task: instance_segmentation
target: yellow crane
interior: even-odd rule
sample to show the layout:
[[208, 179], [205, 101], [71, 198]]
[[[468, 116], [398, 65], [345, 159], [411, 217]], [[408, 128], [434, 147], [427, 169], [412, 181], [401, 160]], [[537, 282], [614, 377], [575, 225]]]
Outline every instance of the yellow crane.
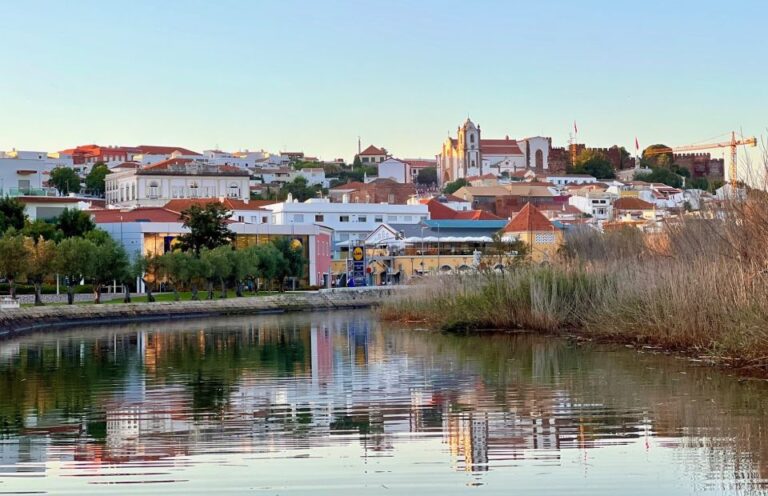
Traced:
[[687, 145], [662, 149], [649, 150], [643, 155], [654, 155], [666, 153], [675, 153], [697, 151], [720, 148], [730, 148], [730, 152], [729, 177], [731, 185], [735, 186], [737, 182], [737, 147], [741, 145], [755, 147], [757, 146], [757, 139], [752, 137], [737, 139], [735, 132], [731, 132], [731, 140], [722, 142]]

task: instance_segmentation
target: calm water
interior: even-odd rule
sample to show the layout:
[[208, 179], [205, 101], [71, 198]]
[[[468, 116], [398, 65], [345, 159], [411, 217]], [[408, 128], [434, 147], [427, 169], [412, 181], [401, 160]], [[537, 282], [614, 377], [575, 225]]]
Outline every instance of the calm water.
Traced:
[[0, 493], [103, 494], [467, 494], [750, 494], [763, 492], [768, 461], [768, 387], [761, 381], [743, 381], [678, 359], [623, 349], [573, 345], [563, 341], [522, 335], [450, 336], [380, 324], [366, 311], [209, 320], [65, 331], [0, 342]]

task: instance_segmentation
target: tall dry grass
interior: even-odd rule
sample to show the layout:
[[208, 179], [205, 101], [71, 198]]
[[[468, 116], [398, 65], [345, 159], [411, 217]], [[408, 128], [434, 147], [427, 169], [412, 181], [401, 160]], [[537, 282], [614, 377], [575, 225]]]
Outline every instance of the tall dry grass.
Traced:
[[605, 233], [583, 230], [569, 234], [559, 260], [548, 266], [525, 265], [505, 274], [488, 273], [439, 278], [385, 305], [381, 310], [383, 318], [410, 321], [425, 321], [443, 329], [499, 329], [520, 328], [552, 332], [574, 330], [600, 337], [655, 345], [733, 360], [741, 364], [768, 368], [768, 194], [751, 189], [744, 196], [696, 213], [670, 218], [660, 233], [646, 235], [633, 228]]

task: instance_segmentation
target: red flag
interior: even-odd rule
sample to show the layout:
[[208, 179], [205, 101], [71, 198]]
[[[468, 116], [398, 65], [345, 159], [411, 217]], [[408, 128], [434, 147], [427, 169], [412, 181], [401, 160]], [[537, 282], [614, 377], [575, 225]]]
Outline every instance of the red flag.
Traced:
[[575, 120], [574, 121], [574, 131], [577, 135], [578, 131], [577, 124]]
[[637, 137], [635, 137], [635, 142], [636, 150], [639, 151], [639, 143]]

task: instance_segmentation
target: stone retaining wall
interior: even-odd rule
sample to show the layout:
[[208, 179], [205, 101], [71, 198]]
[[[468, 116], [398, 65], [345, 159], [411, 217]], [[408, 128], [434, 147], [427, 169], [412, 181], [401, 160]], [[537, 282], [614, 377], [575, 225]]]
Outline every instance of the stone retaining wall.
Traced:
[[0, 310], [0, 337], [15, 335], [22, 332], [50, 327], [58, 327], [79, 324], [101, 324], [147, 320], [157, 320], [189, 318], [220, 315], [238, 315], [295, 311], [370, 307], [379, 304], [385, 297], [395, 292], [395, 288], [387, 288], [349, 288], [353, 290], [323, 290], [311, 292], [286, 293], [266, 296], [194, 301], [120, 304], [102, 305], [74, 305], [31, 307], [8, 310]]

